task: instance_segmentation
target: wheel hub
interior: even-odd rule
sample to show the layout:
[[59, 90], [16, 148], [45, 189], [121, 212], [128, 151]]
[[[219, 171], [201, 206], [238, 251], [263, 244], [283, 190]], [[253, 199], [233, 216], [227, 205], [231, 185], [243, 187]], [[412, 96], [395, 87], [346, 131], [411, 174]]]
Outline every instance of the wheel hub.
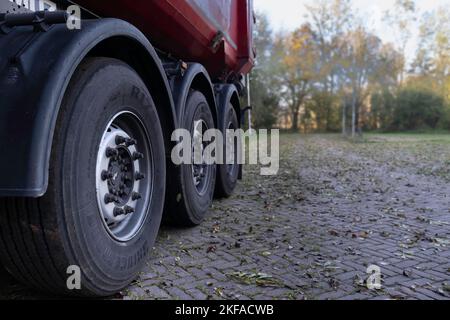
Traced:
[[[146, 215], [146, 202], [149, 196], [151, 184], [144, 181], [149, 167], [146, 163], [145, 155], [138, 150], [138, 141], [131, 136], [126, 130], [122, 129], [120, 121], [113, 121], [107, 129], [100, 144], [97, 160], [97, 171], [96, 184], [97, 196], [101, 217], [109, 233], [117, 240], [126, 241], [133, 237], [140, 228], [142, 222]], [[116, 119], [120, 119], [119, 114]]]
[[128, 203], [134, 189], [135, 179], [133, 179], [134, 165], [134, 161], [130, 152], [126, 147], [119, 146], [117, 149], [118, 151], [118, 155], [110, 160], [107, 173], [110, 178], [107, 179], [108, 183], [108, 187], [109, 193], [117, 197], [119, 201], [117, 203], [120, 205], [124, 205]]
[[205, 194], [208, 183], [207, 178], [209, 167], [206, 162], [204, 151], [208, 144], [208, 142], [203, 141], [203, 137], [204, 133], [208, 130], [208, 126], [204, 120], [199, 120], [194, 123], [193, 138], [193, 148], [192, 152], [193, 158], [192, 172], [193, 182], [199, 194]]

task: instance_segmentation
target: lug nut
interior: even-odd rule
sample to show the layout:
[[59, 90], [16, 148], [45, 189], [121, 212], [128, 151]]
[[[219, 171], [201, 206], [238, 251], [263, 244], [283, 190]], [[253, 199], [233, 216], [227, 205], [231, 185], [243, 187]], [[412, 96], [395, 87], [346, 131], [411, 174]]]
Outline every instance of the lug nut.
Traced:
[[116, 144], [119, 145], [127, 142], [129, 140], [125, 137], [121, 136], [116, 136], [115, 141]]
[[133, 155], [133, 160], [135, 161], [141, 159], [145, 158], [144, 157], [144, 155], [143, 154], [138, 152], [134, 152]]
[[109, 179], [112, 179], [114, 175], [110, 172], [105, 170], [103, 172], [102, 170], [101, 177], [103, 181], [105, 181]]
[[142, 197], [139, 193], [135, 192], [133, 192], [132, 195], [132, 200], [135, 201], [136, 201], [142, 198]]
[[127, 139], [125, 142], [126, 147], [128, 147], [133, 146], [137, 144], [137, 141], [134, 139]]
[[111, 148], [107, 148], [106, 151], [106, 156], [109, 158], [113, 157], [117, 157], [119, 154], [118, 150], [116, 149]]
[[115, 202], [118, 200], [117, 197], [111, 194], [106, 194], [105, 197], [105, 203], [108, 204]]
[[135, 177], [136, 181], [139, 181], [144, 179], [145, 177], [145, 175], [141, 173], [137, 172], [136, 171]]
[[114, 217], [119, 217], [117, 216], [125, 215], [126, 213], [124, 209], [117, 207], [114, 210], [113, 215], [114, 213]]
[[125, 206], [124, 208], [125, 212], [125, 214], [130, 214], [135, 212], [135, 209], [129, 206]]

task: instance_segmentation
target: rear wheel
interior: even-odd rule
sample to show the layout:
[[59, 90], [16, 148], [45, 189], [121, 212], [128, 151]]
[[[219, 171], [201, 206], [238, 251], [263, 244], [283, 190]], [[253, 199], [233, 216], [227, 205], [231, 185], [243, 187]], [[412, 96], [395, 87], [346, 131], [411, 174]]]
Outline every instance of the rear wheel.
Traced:
[[[81, 65], [70, 83], [61, 108], [54, 137], [49, 172], [49, 184], [47, 194], [39, 199], [0, 199], [0, 258], [8, 270], [18, 279], [35, 287], [53, 292], [89, 296], [108, 296], [126, 287], [139, 273], [155, 241], [161, 220], [165, 193], [165, 154], [162, 130], [154, 103], [145, 85], [136, 73], [126, 64], [114, 59], [98, 58], [88, 60]], [[78, 266], [81, 271], [81, 290], [70, 291], [67, 287], [68, 270], [69, 266]]]
[[[232, 104], [230, 102], [225, 108], [221, 114], [220, 120], [221, 122], [221, 129], [225, 139], [223, 155], [225, 155], [224, 160], [226, 160], [224, 165], [218, 165], [217, 172], [216, 197], [221, 198], [231, 197], [236, 187], [241, 167], [239, 163], [238, 155], [239, 145], [240, 141], [236, 141], [236, 138], [232, 139], [227, 135], [228, 130], [234, 131], [239, 129], [239, 124], [236, 112]], [[233, 150], [233, 154], [227, 154], [230, 149], [232, 143]]]
[[[184, 164], [179, 167], [178, 181], [171, 186], [168, 196], [166, 218], [169, 223], [180, 226], [195, 226], [200, 224], [205, 218], [213, 200], [215, 182], [216, 180], [216, 165], [207, 165], [204, 159], [191, 164]], [[189, 130], [192, 140], [201, 138], [206, 131], [215, 127], [213, 117], [207, 101], [204, 95], [198, 91], [191, 91], [188, 97], [182, 124], [183, 128]], [[208, 145], [204, 141], [202, 150]]]

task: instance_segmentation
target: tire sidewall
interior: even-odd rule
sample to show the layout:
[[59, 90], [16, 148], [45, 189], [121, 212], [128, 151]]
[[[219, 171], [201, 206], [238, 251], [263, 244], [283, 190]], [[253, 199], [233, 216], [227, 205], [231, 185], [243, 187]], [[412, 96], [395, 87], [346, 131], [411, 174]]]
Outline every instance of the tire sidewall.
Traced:
[[[227, 164], [223, 165], [219, 165], [217, 171], [218, 169], [218, 181], [217, 192], [219, 196], [223, 196], [227, 197], [231, 196], [237, 184], [239, 174], [240, 166], [239, 164], [236, 164], [231, 175], [230, 175], [228, 171]], [[223, 153], [225, 162], [227, 158], [227, 147], [226, 143], [227, 139], [226, 137], [229, 123], [233, 123], [235, 130], [239, 129], [239, 124], [236, 112], [233, 107], [231, 103], [228, 103], [221, 117], [221, 130], [224, 136], [224, 141], [225, 141]], [[235, 161], [238, 159], [235, 157]]]
[[[181, 176], [182, 194], [190, 221], [196, 226], [202, 222], [211, 206], [213, 200], [216, 177], [216, 165], [210, 165], [211, 169], [205, 194], [201, 195], [197, 192], [197, 189], [192, 180], [192, 165], [183, 164], [181, 167]], [[188, 129], [192, 137], [194, 122], [202, 119], [206, 123], [209, 129], [213, 129], [215, 126], [211, 111], [207, 101], [203, 94], [197, 91], [192, 91], [188, 97], [186, 105], [185, 114], [183, 118], [183, 128]]]
[[[116, 292], [132, 281], [142, 267], [155, 241], [161, 221], [165, 188], [160, 186], [165, 186], [165, 153], [161, 127], [154, 103], [144, 84], [133, 70], [119, 62], [94, 66], [97, 68], [77, 94], [72, 105], [72, 113], [69, 118], [62, 169], [63, 181], [62, 185], [64, 204], [64, 215], [62, 225], [67, 228], [68, 243], [74, 263], [79, 263], [89, 289], [102, 295]], [[153, 196], [148, 206], [148, 213], [141, 229], [135, 237], [127, 242], [118, 242], [110, 236], [104, 225], [97, 202], [96, 189], [96, 175], [97, 155], [101, 139], [113, 116], [126, 110], [137, 116], [145, 126], [152, 152], [153, 166]]]

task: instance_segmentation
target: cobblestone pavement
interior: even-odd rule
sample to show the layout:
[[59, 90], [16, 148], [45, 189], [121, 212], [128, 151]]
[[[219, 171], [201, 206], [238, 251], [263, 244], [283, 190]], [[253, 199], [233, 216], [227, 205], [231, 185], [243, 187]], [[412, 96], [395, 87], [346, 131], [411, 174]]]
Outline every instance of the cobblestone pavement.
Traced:
[[[261, 177], [257, 167], [246, 167], [245, 177], [233, 198], [215, 202], [210, 216], [202, 226], [190, 229], [175, 229], [163, 227], [151, 259], [137, 281], [123, 293], [124, 299], [450, 299], [450, 139], [430, 136], [370, 136], [362, 143], [352, 143], [333, 135], [315, 136], [283, 135], [281, 149], [281, 170], [277, 177]], [[381, 290], [369, 290], [366, 285], [367, 269], [371, 264], [381, 268], [382, 286]]]

